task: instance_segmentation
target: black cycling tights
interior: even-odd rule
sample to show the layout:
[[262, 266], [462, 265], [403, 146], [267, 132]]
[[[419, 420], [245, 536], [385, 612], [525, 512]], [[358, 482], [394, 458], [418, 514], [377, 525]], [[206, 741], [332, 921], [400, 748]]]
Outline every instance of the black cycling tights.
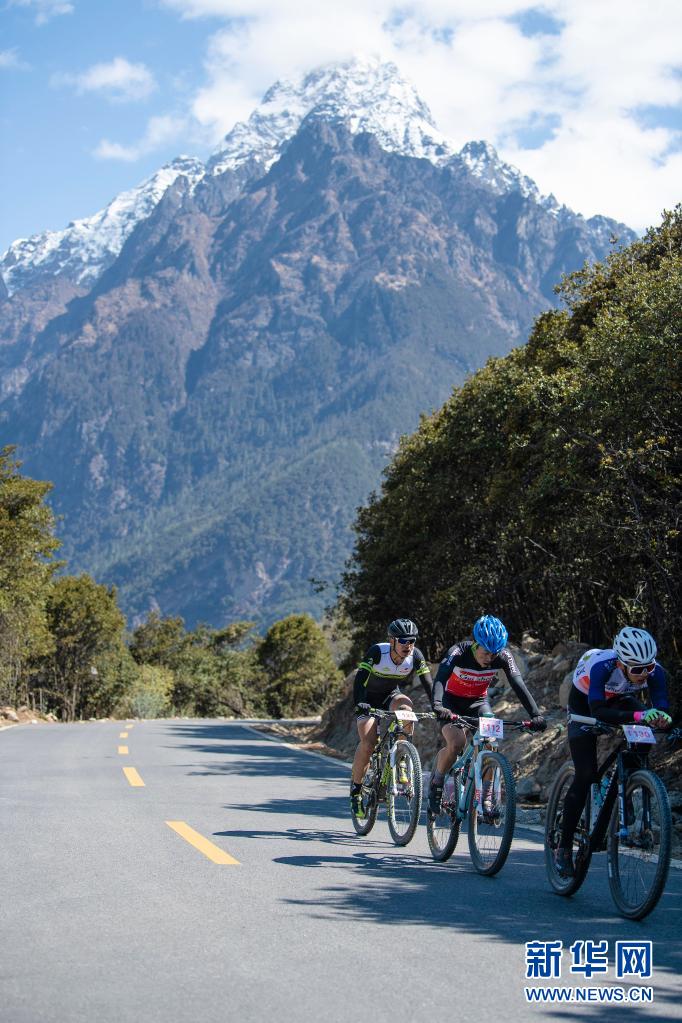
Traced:
[[572, 848], [574, 834], [591, 785], [596, 780], [598, 768], [596, 752], [597, 742], [597, 737], [592, 735], [583, 735], [569, 740], [569, 746], [575, 769], [575, 777], [566, 794], [564, 804], [561, 839], [559, 844], [564, 848]]

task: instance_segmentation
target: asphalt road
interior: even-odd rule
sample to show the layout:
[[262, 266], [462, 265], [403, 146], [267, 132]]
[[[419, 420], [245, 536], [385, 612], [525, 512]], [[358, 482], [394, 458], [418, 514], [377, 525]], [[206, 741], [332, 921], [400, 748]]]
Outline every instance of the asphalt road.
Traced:
[[[630, 923], [619, 918], [610, 899], [603, 855], [595, 858], [585, 886], [570, 901], [554, 896], [545, 880], [541, 835], [518, 829], [507, 865], [495, 879], [481, 878], [470, 866], [465, 835], [449, 864], [432, 862], [423, 825], [407, 849], [391, 844], [383, 810], [373, 832], [363, 840], [354, 834], [347, 811], [348, 767], [268, 739], [243, 725], [216, 721], [166, 721], [14, 727], [0, 732], [0, 1020], [4, 1023], [212, 1023], [216, 1021], [382, 1021], [486, 1018], [554, 1020], [582, 1018], [649, 1020], [682, 1018], [681, 947], [682, 871], [672, 870], [662, 902], [643, 923]], [[524, 988], [556, 984], [595, 987], [652, 986], [654, 1003], [610, 1006], [599, 1003], [526, 1004]], [[653, 975], [650, 980], [616, 981], [613, 968], [615, 941], [653, 941]], [[526, 980], [526, 941], [562, 941], [564, 950], [561, 980]], [[608, 941], [608, 976], [571, 977], [569, 947], [576, 941]]]

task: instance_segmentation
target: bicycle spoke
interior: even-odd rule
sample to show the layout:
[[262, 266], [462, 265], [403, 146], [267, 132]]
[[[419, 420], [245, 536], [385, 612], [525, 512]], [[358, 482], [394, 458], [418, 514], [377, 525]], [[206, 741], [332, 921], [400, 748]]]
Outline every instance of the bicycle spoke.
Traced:
[[482, 787], [478, 800], [472, 787], [467, 822], [469, 848], [474, 866], [480, 873], [491, 875], [499, 871], [507, 858], [513, 834], [516, 802], [514, 783], [509, 763], [503, 755], [497, 752], [484, 751], [479, 758], [482, 782]]
[[417, 826], [422, 802], [422, 786], [421, 763], [415, 747], [409, 741], [399, 740], [395, 746], [395, 763], [387, 796], [389, 829], [394, 842], [399, 845], [405, 845], [412, 839]]
[[460, 823], [456, 815], [460, 790], [459, 777], [455, 780], [452, 774], [448, 773], [444, 780], [440, 814], [434, 817], [429, 814], [427, 818], [427, 836], [431, 852], [434, 859], [440, 862], [444, 862], [452, 855], [458, 840], [460, 828]]
[[620, 911], [630, 919], [640, 919], [654, 908], [664, 888], [670, 860], [671, 822], [668, 798], [660, 779], [648, 770], [635, 771], [628, 780], [625, 804], [625, 820], [622, 833], [617, 805], [615, 806], [610, 826], [608, 850], [609, 864], [609, 881], [613, 898]]

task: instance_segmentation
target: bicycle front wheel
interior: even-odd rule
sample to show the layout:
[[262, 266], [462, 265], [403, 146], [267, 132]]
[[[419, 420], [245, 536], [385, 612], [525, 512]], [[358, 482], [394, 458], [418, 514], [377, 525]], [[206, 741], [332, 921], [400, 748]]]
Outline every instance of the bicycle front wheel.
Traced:
[[614, 808], [609, 827], [607, 851], [609, 881], [612, 897], [620, 913], [627, 918], [638, 920], [650, 913], [657, 903], [664, 889], [670, 865], [672, 828], [670, 804], [665, 787], [658, 776], [645, 768], [634, 772], [626, 781], [625, 825], [621, 831], [618, 804]]
[[468, 822], [467, 827], [469, 850], [474, 867], [481, 874], [491, 876], [497, 873], [504, 865], [510, 849], [515, 823], [516, 802], [515, 787], [511, 768], [505, 756], [496, 751], [484, 750], [479, 756], [482, 784], [480, 799], [476, 798], [475, 785], [471, 786], [468, 804]]
[[411, 742], [399, 739], [394, 746], [395, 756], [387, 796], [388, 825], [391, 836], [395, 844], [401, 846], [407, 845], [413, 837], [419, 820], [422, 802], [422, 769], [418, 752]]
[[457, 814], [461, 788], [460, 775], [448, 771], [444, 780], [440, 814], [434, 817], [427, 812], [427, 837], [432, 856], [437, 862], [445, 862], [450, 858], [457, 844], [460, 831], [460, 821]]
[[559, 895], [569, 896], [575, 893], [583, 884], [589, 868], [591, 857], [588, 822], [590, 817], [590, 797], [589, 793], [575, 833], [572, 853], [574, 864], [574, 877], [562, 877], [557, 870], [555, 863], [555, 854], [560, 844], [563, 823], [564, 803], [567, 791], [573, 783], [575, 772], [572, 763], [566, 763], [560, 770], [551, 789], [547, 805], [545, 827], [545, 859], [547, 876], [553, 888]]

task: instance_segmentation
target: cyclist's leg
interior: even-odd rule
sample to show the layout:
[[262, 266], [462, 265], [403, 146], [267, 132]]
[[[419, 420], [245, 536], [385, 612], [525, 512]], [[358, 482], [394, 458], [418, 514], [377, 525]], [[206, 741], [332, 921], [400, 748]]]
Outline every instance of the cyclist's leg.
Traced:
[[598, 768], [596, 752], [597, 740], [596, 736], [583, 733], [569, 738], [569, 747], [575, 770], [574, 779], [566, 794], [563, 811], [560, 848], [571, 850], [573, 845], [573, 837], [591, 785], [596, 780]]
[[[466, 742], [466, 734], [462, 725], [454, 723], [442, 725], [441, 732], [445, 745], [441, 749], [437, 757], [433, 774], [431, 778], [429, 790], [429, 812], [436, 817], [440, 811], [443, 788], [445, 776], [465, 748]], [[467, 715], [471, 713], [471, 700], [458, 698], [446, 693], [443, 702], [444, 707], [452, 712]]]
[[356, 749], [352, 769], [352, 783], [359, 788], [370, 760], [371, 755], [375, 747], [377, 739], [377, 722], [375, 718], [364, 715], [357, 718], [357, 728], [359, 739], [359, 743]]

